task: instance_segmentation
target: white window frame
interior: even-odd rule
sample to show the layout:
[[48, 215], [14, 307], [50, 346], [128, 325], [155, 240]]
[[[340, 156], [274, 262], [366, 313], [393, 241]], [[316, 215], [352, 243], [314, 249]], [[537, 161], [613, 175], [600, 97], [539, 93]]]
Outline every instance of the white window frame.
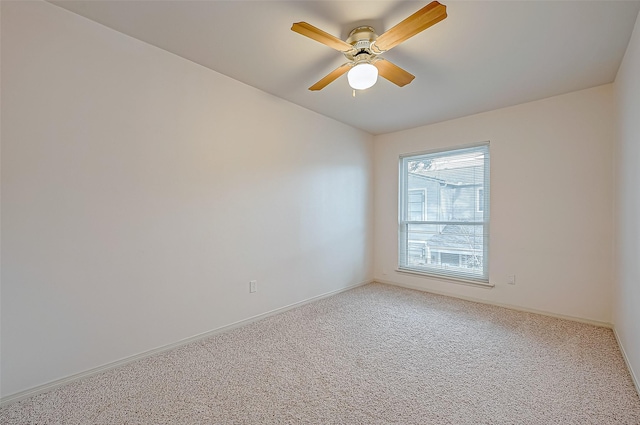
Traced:
[[[400, 155], [399, 160], [399, 194], [398, 223], [398, 267], [397, 271], [402, 272], [421, 275], [489, 287], [494, 286], [489, 281], [489, 220], [490, 188], [489, 184], [490, 168], [490, 161], [489, 142], [472, 145]], [[485, 152], [484, 160], [483, 193], [483, 221], [456, 221], [452, 222], [439, 220], [428, 220], [416, 221], [409, 221], [407, 208], [408, 196], [408, 161], [414, 160], [420, 157], [439, 156], [453, 156], [464, 152], [466, 150], [470, 151], [476, 150]], [[453, 272], [433, 267], [408, 265], [408, 252], [409, 234], [408, 230], [410, 224], [459, 225], [481, 225], [483, 230], [483, 246], [482, 271], [481, 275], [474, 273], [466, 273], [462, 270]], [[477, 213], [479, 209], [479, 197], [474, 204]]]

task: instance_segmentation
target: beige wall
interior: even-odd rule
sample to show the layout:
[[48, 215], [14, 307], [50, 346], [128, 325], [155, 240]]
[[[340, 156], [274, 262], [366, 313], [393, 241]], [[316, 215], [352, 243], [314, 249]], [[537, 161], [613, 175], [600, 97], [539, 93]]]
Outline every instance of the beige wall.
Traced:
[[635, 376], [636, 385], [640, 385], [640, 14], [615, 83], [618, 121], [617, 126], [618, 133], [616, 155], [616, 241], [615, 245], [616, 259], [616, 282], [614, 294], [614, 319], [615, 328], [626, 355], [629, 364]]
[[[371, 279], [372, 213], [372, 136], [267, 94], [45, 2], [2, 2], [2, 225], [1, 364], [3, 396], [149, 350], [303, 300]], [[250, 279], [258, 279], [258, 293], [249, 294]]]
[[[375, 173], [374, 192], [375, 228], [374, 277], [379, 280], [490, 302], [594, 321], [610, 323], [611, 318], [612, 244], [612, 206], [613, 98], [611, 84], [543, 100], [423, 127], [375, 137]], [[492, 289], [478, 288], [396, 272], [397, 255], [398, 156], [402, 154], [470, 144], [490, 140], [491, 166], [490, 281], [496, 286]], [[506, 285], [507, 275], [516, 275], [516, 286]]]

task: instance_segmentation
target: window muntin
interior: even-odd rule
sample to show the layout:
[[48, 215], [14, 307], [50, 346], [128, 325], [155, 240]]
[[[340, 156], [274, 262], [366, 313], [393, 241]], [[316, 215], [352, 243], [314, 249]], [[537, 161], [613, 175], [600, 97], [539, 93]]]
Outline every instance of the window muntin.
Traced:
[[415, 272], [488, 283], [489, 192], [489, 144], [483, 144], [473, 147], [405, 156], [400, 158], [399, 256], [399, 269]]

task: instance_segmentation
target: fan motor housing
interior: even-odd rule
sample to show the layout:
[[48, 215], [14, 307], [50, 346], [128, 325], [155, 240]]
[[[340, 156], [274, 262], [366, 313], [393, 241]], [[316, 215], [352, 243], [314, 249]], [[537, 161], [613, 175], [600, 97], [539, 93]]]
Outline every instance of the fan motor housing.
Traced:
[[349, 36], [346, 42], [352, 45], [354, 50], [350, 52], [345, 53], [345, 56], [350, 60], [355, 62], [368, 61], [375, 55], [371, 50], [370, 46], [378, 37], [373, 28], [369, 26], [361, 26], [352, 30], [349, 34]]

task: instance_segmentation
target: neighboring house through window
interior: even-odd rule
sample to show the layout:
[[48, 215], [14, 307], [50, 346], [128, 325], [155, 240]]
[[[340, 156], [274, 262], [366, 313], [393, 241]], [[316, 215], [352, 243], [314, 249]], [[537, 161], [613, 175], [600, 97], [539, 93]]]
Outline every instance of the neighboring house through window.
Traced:
[[426, 194], [426, 189], [408, 189], [408, 210], [409, 220], [413, 221], [415, 220], [420, 221], [425, 220]]
[[480, 283], [488, 283], [489, 193], [489, 144], [485, 143], [477, 146], [400, 157], [399, 244], [399, 270], [474, 281]]

